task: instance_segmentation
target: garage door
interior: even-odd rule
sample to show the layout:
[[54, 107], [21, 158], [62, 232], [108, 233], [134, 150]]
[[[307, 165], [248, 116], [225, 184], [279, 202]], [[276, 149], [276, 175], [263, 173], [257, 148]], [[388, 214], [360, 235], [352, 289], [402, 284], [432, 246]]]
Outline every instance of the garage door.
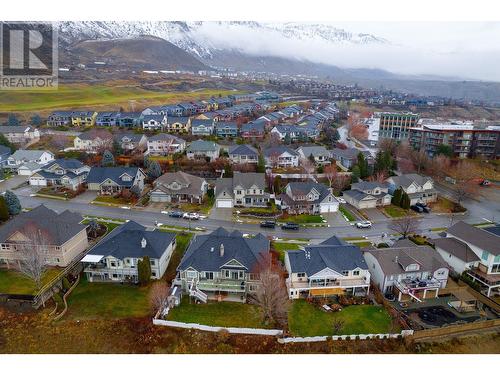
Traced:
[[222, 199], [217, 199], [216, 204], [217, 208], [231, 208], [233, 207], [233, 203], [232, 200]]
[[30, 185], [37, 186], [46, 186], [46, 181], [45, 179], [35, 178], [30, 178], [29, 183], [30, 181]]
[[334, 204], [324, 204], [320, 206], [320, 211], [321, 213], [336, 212], [337, 210], [337, 206]]

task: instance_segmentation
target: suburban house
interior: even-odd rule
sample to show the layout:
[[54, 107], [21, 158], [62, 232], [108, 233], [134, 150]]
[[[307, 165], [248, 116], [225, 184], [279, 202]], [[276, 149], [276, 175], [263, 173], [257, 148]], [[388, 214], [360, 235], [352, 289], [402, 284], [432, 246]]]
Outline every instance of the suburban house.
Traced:
[[[498, 225], [490, 228], [479, 228], [461, 221], [459, 221], [446, 230], [447, 237], [455, 238], [468, 246], [476, 255], [479, 259], [479, 263], [477, 263], [477, 268], [474, 263], [472, 267], [468, 267], [467, 273], [475, 281], [481, 285], [483, 291], [487, 296], [500, 294], [500, 228]], [[469, 264], [471, 259], [467, 258], [463, 263]]]
[[219, 137], [227, 138], [228, 137], [232, 137], [234, 138], [238, 136], [239, 129], [238, 128], [237, 124], [234, 122], [224, 122], [220, 121], [215, 124], [215, 128], [216, 134]]
[[163, 130], [167, 125], [167, 116], [165, 115], [144, 115], [142, 121], [142, 126], [144, 130]]
[[142, 123], [142, 119], [143, 117], [141, 112], [120, 112], [118, 117], [117, 120], [117, 126], [125, 128], [130, 128], [141, 127]]
[[369, 151], [362, 151], [356, 148], [351, 148], [343, 149], [339, 148], [335, 148], [330, 151], [331, 157], [338, 162], [336, 163], [347, 169], [351, 169], [357, 163], [358, 159], [358, 154], [361, 152], [369, 162], [373, 159]]
[[39, 171], [38, 171], [31, 175], [28, 182], [33, 186], [58, 186], [76, 190], [79, 186], [85, 182], [90, 168], [78, 160], [74, 159], [57, 159], [42, 167]]
[[392, 197], [388, 192], [388, 183], [371, 182], [364, 181], [352, 184], [350, 190], [343, 191], [343, 197], [346, 201], [348, 203], [358, 209], [376, 208], [382, 206], [390, 205]]
[[247, 207], [266, 207], [270, 199], [270, 195], [264, 191], [265, 189], [265, 173], [246, 173], [234, 172], [233, 177], [231, 178], [222, 178], [217, 180], [214, 193], [216, 198], [216, 208], [231, 208], [236, 206]]
[[259, 160], [259, 152], [255, 148], [251, 146], [246, 144], [236, 145], [229, 148], [228, 155], [232, 163], [237, 164], [247, 164], [245, 163], [253, 164], [257, 164]]
[[90, 152], [97, 152], [107, 148], [111, 148], [113, 142], [113, 138], [112, 134], [103, 129], [101, 129], [95, 132], [93, 131], [84, 132], [80, 134], [74, 138], [74, 149], [79, 150]]
[[136, 193], [137, 195], [141, 194], [144, 187], [144, 181], [146, 176], [142, 169], [135, 167], [92, 167], [87, 177], [88, 190], [98, 192], [102, 195], [111, 195], [120, 193], [122, 190], [126, 189]]
[[8, 141], [15, 144], [21, 144], [34, 143], [40, 140], [40, 133], [38, 129], [34, 127], [25, 125], [21, 125], [19, 126], [0, 126], [0, 134], [3, 134]]
[[191, 125], [191, 121], [190, 117], [170, 117], [168, 123], [167, 121], [166, 128], [167, 132], [172, 133], [183, 133], [185, 134], [190, 133]]
[[95, 124], [95, 120], [97, 115], [97, 112], [93, 111], [73, 111], [71, 114], [71, 124], [72, 126], [81, 127], [93, 126]]
[[254, 120], [256, 121], [249, 122], [242, 125], [240, 133], [243, 138], [248, 139], [260, 139], [264, 138], [265, 134], [265, 128], [266, 122], [263, 120]]
[[177, 276], [172, 285], [180, 286], [184, 293], [194, 297], [202, 302], [209, 300], [246, 302], [248, 294], [256, 290], [259, 282], [258, 267], [268, 256], [270, 249], [270, 242], [264, 235], [259, 234], [251, 238], [244, 237], [239, 231], [228, 231], [221, 227], [209, 234], [199, 234], [194, 237], [184, 255], [177, 269]]
[[315, 165], [324, 165], [331, 164], [330, 159], [330, 152], [323, 146], [301, 146], [296, 149], [301, 159], [307, 159], [314, 158]]
[[186, 147], [186, 141], [170, 134], [161, 133], [148, 138], [147, 145], [147, 153], [150, 155], [168, 155], [180, 152], [183, 152]]
[[205, 179], [180, 171], [173, 173], [165, 173], [154, 181], [154, 186], [150, 194], [150, 198], [151, 202], [177, 202], [202, 203], [204, 197], [208, 189], [208, 184]]
[[176, 234], [155, 230], [149, 230], [145, 227], [133, 221], [129, 221], [114, 229], [86, 254], [81, 261], [84, 265], [84, 272], [89, 282], [97, 281], [130, 282], [135, 283], [139, 282], [138, 271], [138, 262], [145, 257], [149, 257], [151, 269], [151, 279], [160, 279], [165, 273], [172, 254], [176, 247]]
[[0, 145], [0, 168], [7, 166], [8, 160], [7, 160], [11, 154], [12, 153], [10, 148], [6, 146], [2, 145]]
[[474, 252], [470, 247], [470, 246], [454, 237], [446, 237], [444, 238], [440, 238], [428, 240], [434, 245], [435, 249], [452, 270], [457, 273], [460, 274], [467, 270], [479, 267], [480, 259]]
[[369, 294], [370, 280], [370, 273], [359, 247], [345, 242], [334, 236], [318, 245], [307, 246], [302, 250], [285, 251], [285, 266], [289, 276], [286, 281], [289, 298], [293, 299], [315, 297], [323, 297], [347, 294], [357, 296], [365, 296]]
[[276, 146], [264, 150], [264, 155], [266, 167], [273, 168], [283, 168], [298, 167], [299, 163], [299, 153], [291, 148], [284, 146]]
[[52, 127], [67, 126], [71, 126], [72, 111], [56, 111], [49, 115], [47, 121], [47, 125]]
[[192, 121], [191, 119], [191, 131], [192, 135], [205, 136], [209, 136], [213, 134], [214, 130], [214, 121], [212, 120], [193, 119]]
[[[43, 166], [54, 160], [54, 155], [51, 151], [37, 150], [17, 150], [11, 155], [7, 159], [7, 163], [5, 167], [10, 169], [15, 170], [22, 175], [31, 175], [34, 171], [38, 170]], [[24, 169], [21, 167], [26, 167]]]
[[99, 112], [96, 117], [95, 121], [95, 125], [98, 126], [104, 126], [109, 127], [118, 125], [118, 119], [120, 115], [120, 112]]
[[304, 128], [300, 127], [296, 125], [278, 125], [273, 127], [270, 134], [276, 134], [282, 141], [286, 139], [290, 141], [295, 141], [301, 138], [307, 138]]
[[128, 132], [126, 133], [121, 133], [115, 134], [114, 139], [124, 151], [132, 151], [137, 150], [142, 151], [146, 150], [147, 146], [147, 137], [143, 134], [137, 134]]
[[66, 210], [59, 214], [41, 204], [30, 211], [20, 213], [0, 226], [0, 265], [16, 268], [23, 259], [22, 248], [28, 246], [28, 250], [33, 248], [35, 238], [39, 245], [43, 242], [42, 246], [46, 246], [47, 255], [46, 260], [49, 265], [54, 266], [66, 267], [80, 254], [88, 248], [87, 225], [81, 224], [83, 216]]
[[281, 208], [286, 210], [290, 214], [315, 214], [337, 212], [339, 207], [339, 203], [328, 187], [323, 184], [310, 181], [306, 182], [291, 182], [286, 186], [284, 194], [280, 194], [277, 199], [277, 203]]
[[364, 252], [364, 257], [370, 271], [372, 280], [378, 287], [382, 293], [390, 293], [396, 295], [399, 301], [404, 301], [415, 300], [419, 302], [426, 298], [437, 297], [440, 289], [446, 287], [449, 271], [448, 267], [438, 253], [428, 246], [419, 246], [414, 245], [409, 246], [375, 249], [371, 249]]
[[218, 158], [220, 153], [220, 146], [216, 143], [212, 141], [196, 140], [189, 145], [186, 150], [186, 154], [188, 159], [206, 159], [210, 161], [210, 162]]
[[393, 176], [386, 179], [386, 181], [389, 185], [389, 193], [393, 194], [396, 189], [401, 188], [407, 193], [410, 199], [410, 204], [413, 205], [420, 202], [425, 203], [435, 202], [437, 199], [437, 192], [434, 188], [434, 180], [430, 177], [412, 173], [413, 174], [406, 174], [398, 176]]

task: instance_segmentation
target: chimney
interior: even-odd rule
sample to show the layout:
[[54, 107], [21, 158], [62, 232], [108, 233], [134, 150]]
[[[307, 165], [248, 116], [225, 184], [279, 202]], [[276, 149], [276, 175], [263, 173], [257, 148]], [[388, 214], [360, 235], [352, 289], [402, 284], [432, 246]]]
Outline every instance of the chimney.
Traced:
[[221, 242], [220, 249], [220, 257], [223, 257], [224, 255], [224, 246]]
[[147, 243], [146, 239], [143, 237], [141, 241], [141, 248], [145, 249], [144, 248], [146, 247]]
[[394, 261], [396, 263], [398, 263], [398, 257], [396, 254]]

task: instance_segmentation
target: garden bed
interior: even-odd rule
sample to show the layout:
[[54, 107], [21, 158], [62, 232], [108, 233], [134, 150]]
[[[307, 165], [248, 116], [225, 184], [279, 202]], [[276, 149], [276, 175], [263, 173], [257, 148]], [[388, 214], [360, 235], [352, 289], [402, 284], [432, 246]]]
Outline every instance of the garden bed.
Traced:
[[280, 222], [291, 222], [299, 224], [318, 224], [318, 223], [322, 224], [324, 219], [321, 215], [300, 214], [298, 215], [287, 215], [277, 220]]
[[339, 210], [344, 217], [348, 222], [355, 221], [356, 221], [356, 217], [346, 208], [343, 206], [339, 206]]

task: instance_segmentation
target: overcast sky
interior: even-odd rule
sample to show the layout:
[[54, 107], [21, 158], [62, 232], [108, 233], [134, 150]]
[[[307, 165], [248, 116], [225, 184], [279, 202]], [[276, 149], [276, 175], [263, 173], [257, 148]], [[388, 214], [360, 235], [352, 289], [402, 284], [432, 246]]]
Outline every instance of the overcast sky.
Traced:
[[280, 56], [293, 57], [350, 68], [378, 68], [401, 74], [426, 74], [458, 77], [466, 79], [472, 79], [500, 81], [500, 22], [336, 22], [331, 25], [353, 33], [366, 33], [389, 40], [389, 44], [357, 45], [341, 43], [332, 45], [320, 40], [316, 41], [291, 39], [285, 40], [269, 32], [256, 32], [249, 28], [222, 29], [215, 24], [206, 23], [199, 34], [217, 46], [239, 48], [249, 53], [258, 54], [262, 53]]

